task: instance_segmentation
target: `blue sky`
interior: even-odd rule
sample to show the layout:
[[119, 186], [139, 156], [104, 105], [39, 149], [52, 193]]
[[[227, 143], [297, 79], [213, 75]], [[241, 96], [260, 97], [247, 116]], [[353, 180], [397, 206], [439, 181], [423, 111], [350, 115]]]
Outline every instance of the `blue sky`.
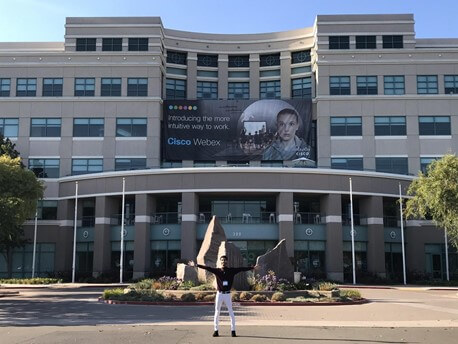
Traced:
[[249, 0], [72, 0], [0, 0], [0, 42], [23, 41], [63, 41], [65, 17], [116, 16], [160, 16], [166, 28], [189, 31], [212, 33], [254, 33], [283, 31], [312, 26], [317, 14], [399, 13], [411, 13], [415, 15], [417, 38], [458, 38], [458, 25], [456, 20], [458, 7], [458, 2], [450, 0], [437, 0], [433, 2], [422, 0], [381, 0], [377, 2], [367, 0], [363, 1], [327, 0]]

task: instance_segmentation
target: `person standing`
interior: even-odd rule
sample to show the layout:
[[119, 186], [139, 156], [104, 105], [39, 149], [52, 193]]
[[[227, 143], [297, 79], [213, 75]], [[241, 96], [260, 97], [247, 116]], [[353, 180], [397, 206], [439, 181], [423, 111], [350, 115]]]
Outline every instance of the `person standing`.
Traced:
[[222, 255], [220, 258], [221, 268], [215, 268], [199, 264], [195, 264], [191, 260], [189, 263], [190, 266], [196, 266], [206, 270], [214, 274], [217, 282], [217, 290], [215, 302], [214, 325], [214, 330], [213, 337], [218, 337], [219, 319], [222, 303], [225, 303], [228, 309], [231, 321], [231, 336], [236, 338], [235, 318], [232, 306], [231, 291], [234, 278], [236, 274], [245, 271], [253, 270], [258, 268], [258, 266], [230, 268], [227, 266], [228, 262], [227, 256]]

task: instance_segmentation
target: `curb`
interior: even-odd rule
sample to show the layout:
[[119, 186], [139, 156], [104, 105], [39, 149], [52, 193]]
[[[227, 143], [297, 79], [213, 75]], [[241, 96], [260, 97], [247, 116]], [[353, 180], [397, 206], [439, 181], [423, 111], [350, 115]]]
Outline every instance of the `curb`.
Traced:
[[[346, 302], [315, 302], [317, 303], [309, 302], [251, 302], [247, 301], [237, 302], [233, 302], [233, 305], [238, 306], [335, 306], [356, 305], [365, 304], [371, 302], [370, 300], [366, 299], [357, 300]], [[214, 302], [184, 302], [180, 301], [162, 302], [134, 301], [105, 300], [99, 297], [98, 301], [108, 304], [114, 305], [118, 304], [127, 305], [147, 305], [170, 306], [203, 306], [214, 305]]]
[[1, 291], [3, 292], [0, 292], [0, 298], [5, 297], [11, 296], [15, 296], [19, 295], [19, 292]]

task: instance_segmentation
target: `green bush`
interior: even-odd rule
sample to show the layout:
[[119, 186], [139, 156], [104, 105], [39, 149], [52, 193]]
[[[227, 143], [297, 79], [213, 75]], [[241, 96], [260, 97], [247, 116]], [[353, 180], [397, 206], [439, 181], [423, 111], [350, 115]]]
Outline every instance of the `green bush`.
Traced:
[[272, 301], [286, 301], [286, 295], [284, 293], [280, 292], [277, 292], [273, 294], [271, 298]]
[[341, 298], [348, 299], [357, 300], [362, 299], [361, 293], [357, 290], [349, 289], [345, 290], [341, 290], [340, 295]]
[[210, 284], [200, 284], [202, 285], [195, 286], [190, 288], [189, 290], [194, 291], [211, 291], [216, 289]]
[[192, 281], [183, 281], [178, 288], [178, 290], [190, 290], [192, 288], [196, 287], [196, 284]]
[[115, 289], [108, 289], [104, 291], [103, 295], [103, 299], [107, 300], [130, 301], [139, 301], [158, 302], [164, 300], [164, 295], [160, 294], [153, 290], [149, 291], [142, 291], [130, 290], [129, 292], [125, 293], [124, 289], [120, 288]]
[[120, 288], [115, 288], [117, 289], [108, 289], [104, 290], [103, 295], [103, 299], [108, 300], [117, 300], [122, 296], [124, 295], [124, 289]]
[[138, 290], [149, 290], [153, 289], [153, 284], [154, 280], [152, 279], [144, 279], [132, 285], [133, 289]]
[[0, 279], [0, 284], [25, 284], [30, 285], [45, 284], [49, 284], [62, 283], [62, 279], [52, 278], [43, 278], [37, 277], [39, 278], [34, 278], [14, 279]]
[[259, 302], [266, 302], [268, 300], [266, 296], [261, 294], [255, 294], [250, 300], [250, 301]]
[[314, 287], [314, 289], [322, 291], [330, 291], [337, 288], [337, 285], [333, 283], [329, 282], [318, 282]]
[[251, 293], [247, 292], [241, 292], [239, 296], [240, 300], [246, 300], [246, 301], [251, 299], [253, 295]]
[[194, 294], [192, 293], [184, 293], [186, 294], [182, 294], [180, 299], [182, 300], [180, 301], [189, 302], [195, 302], [196, 300], [196, 298]]

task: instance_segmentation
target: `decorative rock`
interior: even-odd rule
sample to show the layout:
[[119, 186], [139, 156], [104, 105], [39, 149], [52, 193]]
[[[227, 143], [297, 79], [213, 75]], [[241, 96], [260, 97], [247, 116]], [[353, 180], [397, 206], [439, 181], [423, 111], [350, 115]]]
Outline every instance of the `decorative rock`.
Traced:
[[182, 280], [183, 281], [190, 281], [196, 284], [198, 283], [197, 268], [195, 267], [189, 266], [185, 264], [179, 263], [177, 266], [176, 274], [177, 278]]
[[[224, 255], [228, 257], [228, 267], [243, 267], [243, 258], [239, 248], [233, 244], [226, 241], [222, 241], [220, 245], [218, 253], [218, 262], [217, 266], [220, 267], [220, 262], [219, 258]], [[246, 275], [246, 272], [240, 272], [235, 276], [233, 286], [237, 290], [248, 290], [249, 286]]]
[[[218, 253], [221, 242], [226, 241], [226, 236], [224, 230], [216, 216], [214, 215], [207, 228], [206, 233], [197, 257], [197, 264], [204, 265], [212, 267], [216, 267], [218, 259]], [[213, 274], [207, 271], [202, 269], [198, 269], [198, 278], [201, 283], [207, 283], [214, 280]]]
[[257, 264], [259, 265], [259, 269], [256, 272], [257, 275], [263, 276], [267, 274], [270, 270], [274, 271], [277, 278], [284, 278], [290, 281], [293, 281], [294, 272], [294, 268], [288, 256], [287, 251], [285, 238], [278, 243], [276, 247], [269, 251], [265, 254], [257, 258]]

